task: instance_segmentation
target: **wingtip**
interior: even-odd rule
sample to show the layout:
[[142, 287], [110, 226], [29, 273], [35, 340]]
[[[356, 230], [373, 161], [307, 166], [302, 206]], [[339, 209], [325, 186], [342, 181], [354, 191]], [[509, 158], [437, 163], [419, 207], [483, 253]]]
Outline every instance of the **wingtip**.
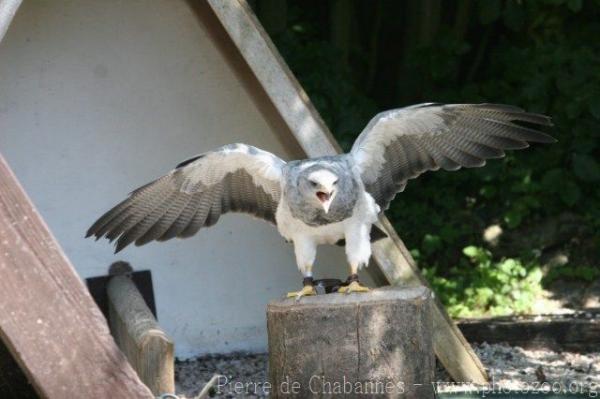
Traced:
[[554, 137], [550, 135], [545, 133], [539, 132], [539, 135], [537, 142], [545, 144], [552, 144], [558, 142], [558, 140]]
[[554, 124], [551, 117], [541, 114], [530, 114], [540, 118], [536, 121], [534, 123], [540, 126], [552, 127], [555, 125]]
[[120, 237], [117, 241], [115, 245], [115, 254], [121, 251], [127, 247], [130, 243], [130, 241], [122, 239], [124, 238], [122, 237]]
[[87, 239], [91, 237], [93, 237], [95, 241], [98, 241], [101, 237], [102, 236], [98, 234], [97, 231], [91, 228], [86, 232], [86, 233], [84, 238]]

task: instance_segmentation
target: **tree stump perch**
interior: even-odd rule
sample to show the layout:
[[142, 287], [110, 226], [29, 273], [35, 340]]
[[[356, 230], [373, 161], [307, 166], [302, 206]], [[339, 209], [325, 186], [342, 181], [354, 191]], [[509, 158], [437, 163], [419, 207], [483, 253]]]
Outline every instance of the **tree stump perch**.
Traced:
[[431, 294], [426, 287], [385, 287], [363, 294], [330, 294], [303, 298], [299, 303], [292, 299], [284, 299], [271, 302], [267, 309], [269, 348], [269, 371], [272, 397], [329, 397], [342, 394], [346, 397], [371, 397], [375, 396], [425, 399], [434, 397], [432, 382], [435, 362], [432, 339]]

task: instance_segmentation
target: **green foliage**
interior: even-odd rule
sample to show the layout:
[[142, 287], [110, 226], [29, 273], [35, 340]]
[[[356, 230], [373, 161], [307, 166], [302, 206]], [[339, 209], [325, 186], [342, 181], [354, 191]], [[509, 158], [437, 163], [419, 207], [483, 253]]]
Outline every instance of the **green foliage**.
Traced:
[[[582, 239], [595, 243], [596, 253], [600, 252], [600, 42], [600, 0], [492, 0], [473, 2], [458, 0], [438, 2], [439, 9], [423, 9], [424, 5], [437, 3], [414, 0], [399, 2], [345, 0], [353, 12], [331, 24], [335, 2], [288, 0], [288, 29], [274, 36], [274, 41], [338, 140], [346, 150], [371, 117], [378, 111], [426, 101], [451, 102], [497, 102], [517, 105], [529, 111], [549, 114], [556, 126], [548, 131], [559, 140], [557, 144], [537, 146], [524, 151], [510, 152], [501, 160], [492, 160], [483, 168], [449, 172], [428, 173], [410, 182], [387, 213], [406, 244], [420, 255], [419, 262], [439, 290], [444, 290], [443, 300], [456, 309], [461, 304], [475, 313], [485, 308], [484, 301], [492, 312], [505, 311], [509, 302], [516, 312], [523, 308], [516, 300], [505, 302], [495, 298], [491, 303], [484, 283], [503, 282], [491, 273], [506, 263], [519, 270], [526, 269], [526, 275], [515, 274], [507, 289], [531, 272], [525, 258], [480, 261], [474, 268], [461, 253], [461, 248], [483, 247], [482, 232], [490, 224], [500, 224], [506, 232], [515, 231], [567, 211], [582, 217], [593, 236]], [[572, 272], [572, 278], [586, 279], [589, 273]], [[347, 37], [347, 42], [337, 43], [338, 37]], [[470, 297], [480, 299], [473, 301], [465, 296], [469, 287]]]
[[451, 268], [443, 277], [436, 266], [423, 269], [425, 275], [435, 291], [445, 305], [451, 316], [456, 317], [469, 317], [487, 315], [504, 315], [529, 312], [542, 289], [541, 283], [542, 275], [540, 267], [534, 263], [527, 264], [517, 259], [510, 258], [494, 261], [490, 252], [484, 248], [469, 246], [463, 249], [463, 254], [467, 257], [460, 259], [459, 266]]
[[544, 283], [551, 283], [559, 279], [564, 280], [582, 280], [590, 282], [600, 277], [600, 270], [597, 268], [589, 266], [583, 266], [563, 265], [563, 266], [552, 268], [547, 275], [543, 278]]

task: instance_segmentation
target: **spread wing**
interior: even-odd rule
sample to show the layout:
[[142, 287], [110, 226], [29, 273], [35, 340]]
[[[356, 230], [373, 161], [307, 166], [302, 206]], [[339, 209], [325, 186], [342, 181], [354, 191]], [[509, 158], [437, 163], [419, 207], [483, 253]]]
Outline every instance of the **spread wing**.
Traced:
[[215, 224], [221, 215], [228, 212], [245, 212], [274, 223], [276, 210], [280, 197], [280, 182], [284, 161], [270, 153], [244, 144], [233, 144], [191, 158], [181, 163], [168, 174], [131, 192], [129, 197], [100, 217], [88, 230], [86, 237], [93, 235], [98, 239], [104, 236], [111, 241], [117, 240], [115, 253], [133, 242], [137, 245], [142, 245], [154, 240], [162, 241], [177, 237], [182, 238], [192, 236], [201, 228]]
[[485, 104], [458, 104], [450, 105], [427, 103], [380, 113], [373, 118], [356, 140], [350, 152], [358, 168], [367, 191], [371, 194], [382, 209], [387, 209], [394, 196], [403, 190], [408, 180], [415, 178], [426, 171], [439, 169], [456, 170], [462, 167], [479, 167], [484, 165], [486, 159], [504, 157], [504, 150], [520, 149], [528, 147], [528, 142], [543, 143], [556, 142], [551, 136], [517, 123], [523, 122], [536, 125], [551, 126], [551, 119], [544, 115], [528, 113], [519, 108], [507, 105]]

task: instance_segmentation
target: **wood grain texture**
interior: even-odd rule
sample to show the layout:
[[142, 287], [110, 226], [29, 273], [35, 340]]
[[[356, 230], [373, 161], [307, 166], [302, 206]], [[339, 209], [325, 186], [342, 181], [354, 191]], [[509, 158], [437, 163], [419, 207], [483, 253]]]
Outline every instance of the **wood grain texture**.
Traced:
[[293, 299], [276, 300], [268, 305], [267, 314], [269, 342], [269, 372], [273, 397], [331, 397], [334, 393], [346, 397], [369, 397], [412, 398], [425, 399], [434, 397], [432, 385], [435, 361], [432, 342], [431, 295], [426, 287], [405, 288], [397, 287], [383, 287], [364, 294], [330, 294], [304, 298], [299, 304]]
[[[245, 1], [241, 0], [224, 1], [218, 0], [207, 0], [212, 9], [235, 44], [302, 148], [308, 157], [314, 157], [337, 154], [341, 149], [287, 65]], [[436, 354], [450, 375], [457, 381], [480, 383], [486, 383], [488, 378], [482, 363], [451, 319], [440, 302], [435, 300], [437, 310], [434, 310], [434, 324], [435, 328], [434, 345]], [[373, 257], [389, 283], [393, 285], [428, 285], [422, 276], [410, 254], [386, 217], [382, 216], [380, 220], [380, 226], [390, 237], [373, 244]]]
[[161, 328], [132, 280], [127, 276], [114, 276], [107, 285], [109, 304], [109, 318], [111, 330], [118, 345], [125, 354], [142, 381], [147, 385], [156, 397], [166, 393], [175, 394], [174, 361], [174, 343]]
[[111, 337], [105, 320], [87, 290], [1, 155], [0, 157], [0, 337], [42, 398], [63, 399], [68, 397], [89, 398], [154, 398], [149, 390], [139, 379]]
[[[434, 330], [433, 335], [434, 349], [438, 358], [453, 379], [458, 382], [472, 382], [478, 384], [485, 384], [489, 379], [483, 365], [467, 340], [451, 318], [438, 298], [434, 296], [432, 311]], [[374, 243], [373, 248], [374, 257], [382, 269], [391, 284], [423, 285], [429, 287], [428, 283], [420, 272], [414, 260], [387, 218], [383, 215], [379, 221], [390, 238]]]

